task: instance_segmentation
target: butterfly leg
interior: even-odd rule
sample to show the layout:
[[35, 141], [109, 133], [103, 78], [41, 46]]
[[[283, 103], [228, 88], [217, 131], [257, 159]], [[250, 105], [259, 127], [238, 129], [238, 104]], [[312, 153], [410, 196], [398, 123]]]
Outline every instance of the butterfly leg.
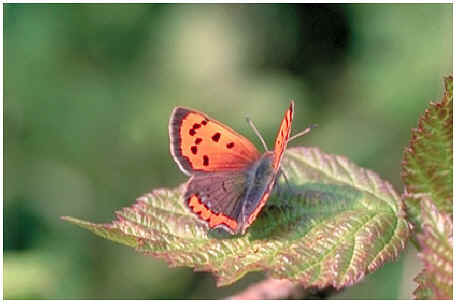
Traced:
[[286, 183], [289, 191], [292, 192], [292, 189], [289, 183], [287, 176], [283, 170], [281, 169], [283, 168], [279, 168], [280, 175], [283, 176]]
[[286, 173], [280, 168], [279, 170], [280, 176], [282, 176], [284, 179], [287, 185], [287, 190], [282, 190], [278, 183], [275, 184], [276, 192], [278, 196], [279, 201], [280, 201], [282, 206], [287, 207], [289, 202], [290, 197], [294, 195], [294, 191], [291, 186], [291, 185], [288, 180]]
[[[271, 210], [269, 211], [275, 210], [279, 210], [292, 208], [292, 207], [289, 202], [291, 197], [293, 197], [292, 189], [285, 174], [283, 170], [280, 169], [280, 175], [277, 176], [276, 181], [274, 187], [274, 194], [275, 194], [274, 198], [277, 202], [278, 203], [271, 204], [267, 204], [266, 209]], [[277, 181], [280, 177], [281, 174], [284, 178], [286, 182], [287, 186], [280, 186], [278, 182]], [[287, 187], [287, 189], [283, 188]]]
[[[282, 169], [280, 167], [279, 172], [280, 174], [277, 176], [275, 182], [274, 187], [274, 191], [273, 191], [276, 195], [276, 197], [279, 201], [284, 202], [283, 197], [287, 197], [288, 193], [290, 194], [293, 191], [288, 181], [287, 177]], [[283, 176], [287, 185], [287, 190], [285, 189], [283, 190], [284, 187], [281, 187], [277, 181], [281, 175]], [[281, 205], [285, 205], [283, 204], [281, 203]]]

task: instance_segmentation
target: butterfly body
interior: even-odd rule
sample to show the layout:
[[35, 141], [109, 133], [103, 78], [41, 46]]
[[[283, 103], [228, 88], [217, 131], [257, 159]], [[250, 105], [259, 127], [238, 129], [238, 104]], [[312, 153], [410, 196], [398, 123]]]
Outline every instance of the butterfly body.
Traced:
[[210, 228], [222, 228], [233, 234], [244, 234], [247, 228], [252, 224], [263, 207], [272, 191], [278, 175], [280, 161], [289, 139], [293, 112], [293, 101], [284, 117], [279, 130], [274, 150], [261, 154], [251, 142], [228, 127], [198, 111], [181, 107], [175, 108], [171, 116], [169, 127], [171, 152], [180, 169], [186, 174], [191, 176], [187, 184], [184, 196], [185, 203], [199, 218], [207, 223]]

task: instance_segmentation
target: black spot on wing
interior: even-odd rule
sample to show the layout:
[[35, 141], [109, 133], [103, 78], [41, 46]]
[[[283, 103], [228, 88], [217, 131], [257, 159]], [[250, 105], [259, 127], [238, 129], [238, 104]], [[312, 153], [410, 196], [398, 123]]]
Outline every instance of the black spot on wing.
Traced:
[[218, 142], [221, 136], [221, 133], [218, 132], [216, 133], [212, 136], [212, 140], [216, 142]]
[[207, 155], [203, 155], [203, 164], [204, 166], [208, 166], [209, 164], [209, 157]]

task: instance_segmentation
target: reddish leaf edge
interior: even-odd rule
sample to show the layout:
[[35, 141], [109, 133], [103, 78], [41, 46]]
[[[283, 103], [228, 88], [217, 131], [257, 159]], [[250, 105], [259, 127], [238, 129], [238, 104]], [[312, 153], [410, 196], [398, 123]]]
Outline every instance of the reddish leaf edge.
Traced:
[[[407, 145], [404, 149], [400, 169], [401, 167], [400, 175], [404, 184], [404, 188], [401, 197], [405, 204], [406, 217], [412, 226], [412, 230], [419, 234], [421, 231], [421, 205], [420, 203], [423, 198], [431, 197], [430, 193], [416, 193], [411, 191], [410, 186], [407, 180], [411, 174], [408, 168], [408, 158], [415, 150], [415, 145], [417, 141], [418, 134], [422, 133], [424, 128], [423, 124], [430, 115], [432, 109], [439, 109], [449, 102], [452, 103], [453, 95], [453, 75], [451, 74], [443, 77], [444, 87], [444, 91], [441, 100], [429, 102], [426, 108], [419, 118], [418, 120], [417, 127], [411, 129], [411, 137]], [[415, 235], [411, 240], [418, 250], [419, 248], [418, 242]], [[450, 214], [452, 215], [452, 192], [448, 199], [451, 205], [451, 210]], [[452, 135], [450, 139], [452, 148]], [[452, 123], [451, 125], [451, 133], [452, 131]]]

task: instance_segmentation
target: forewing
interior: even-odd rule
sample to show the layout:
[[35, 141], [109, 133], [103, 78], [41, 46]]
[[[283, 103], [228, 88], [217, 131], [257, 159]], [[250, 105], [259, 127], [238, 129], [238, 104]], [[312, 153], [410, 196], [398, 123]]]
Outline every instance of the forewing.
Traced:
[[189, 180], [184, 198], [187, 205], [200, 219], [206, 221], [210, 228], [221, 227], [233, 234], [238, 233], [241, 224], [239, 217], [241, 213], [242, 205], [241, 205], [246, 192], [246, 184], [247, 178], [244, 172], [234, 171], [226, 171], [224, 172], [219, 172], [200, 174], [196, 174]]
[[222, 170], [238, 170], [252, 163], [260, 157], [260, 154], [254, 145], [247, 139], [240, 135], [230, 128], [198, 111], [181, 107], [176, 107], [172, 113], [169, 124], [170, 148], [172, 155], [179, 166], [184, 173], [191, 175], [195, 172], [210, 172]]
[[288, 109], [285, 113], [279, 129], [278, 134], [276, 138], [274, 150], [274, 157], [273, 166], [275, 170], [279, 170], [279, 166], [284, 152], [286, 148], [288, 140], [290, 136], [293, 117], [294, 107], [294, 101], [292, 100]]
[[241, 232], [244, 233], [246, 228], [253, 223], [257, 216], [260, 212], [266, 203], [272, 191], [278, 175], [280, 163], [284, 152], [286, 148], [288, 140], [290, 136], [292, 122], [293, 118], [294, 107], [294, 103], [292, 100], [287, 111], [285, 112], [284, 117], [281, 123], [275, 143], [273, 161], [272, 165], [274, 170], [265, 190], [256, 207], [250, 214], [247, 220], [246, 226], [241, 229]]

